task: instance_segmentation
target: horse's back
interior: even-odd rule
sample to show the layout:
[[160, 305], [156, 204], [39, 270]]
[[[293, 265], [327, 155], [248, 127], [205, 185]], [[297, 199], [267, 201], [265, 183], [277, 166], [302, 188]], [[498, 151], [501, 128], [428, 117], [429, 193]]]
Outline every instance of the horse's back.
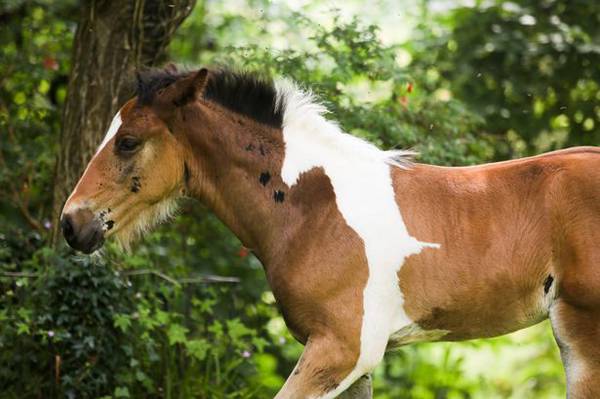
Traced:
[[570, 295], [595, 301], [600, 294], [600, 255], [597, 244], [600, 238], [600, 148], [579, 147], [522, 159], [470, 167], [447, 168], [416, 164], [412, 170], [396, 170], [392, 172], [398, 203], [410, 233], [420, 241], [440, 243], [440, 250], [429, 250], [408, 259], [399, 274], [407, 312], [411, 318], [430, 328], [451, 330], [448, 339], [458, 339], [497, 335], [530, 325], [546, 317], [549, 305], [556, 295]]

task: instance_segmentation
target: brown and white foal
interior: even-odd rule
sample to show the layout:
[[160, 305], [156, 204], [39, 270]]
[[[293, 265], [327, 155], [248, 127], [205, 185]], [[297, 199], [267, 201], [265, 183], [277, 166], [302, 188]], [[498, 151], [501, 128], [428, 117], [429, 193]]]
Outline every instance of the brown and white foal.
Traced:
[[126, 103], [114, 118], [106, 136], [65, 205], [61, 223], [68, 244], [88, 254], [101, 246], [104, 239], [112, 236], [126, 245], [137, 235], [169, 214], [177, 199], [186, 194], [207, 204], [259, 258], [291, 333], [306, 346], [303, 355], [276, 398], [371, 397], [369, 374], [390, 348], [417, 341], [456, 340], [501, 335], [550, 318], [566, 366], [569, 398], [600, 398], [600, 148], [572, 148], [535, 157], [480, 166], [451, 168], [409, 163], [406, 153], [390, 153], [342, 132], [338, 126], [323, 117], [325, 110], [308, 94], [286, 81], [274, 82], [251, 75], [203, 69], [192, 74], [161, 70], [141, 75], [137, 97]]

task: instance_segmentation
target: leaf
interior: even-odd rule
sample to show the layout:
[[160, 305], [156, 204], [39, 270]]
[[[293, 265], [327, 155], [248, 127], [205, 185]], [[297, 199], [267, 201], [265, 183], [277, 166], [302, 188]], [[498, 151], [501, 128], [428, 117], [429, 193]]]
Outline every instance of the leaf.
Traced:
[[156, 320], [162, 325], [164, 325], [168, 323], [169, 319], [169, 314], [161, 310], [157, 310], [155, 316]]
[[28, 325], [24, 323], [20, 322], [18, 323], [17, 324], [17, 334], [20, 335], [26, 334], [30, 334], [30, 329]]
[[135, 374], [137, 380], [141, 382], [144, 382], [148, 380], [149, 379], [148, 377], [143, 371], [139, 370], [138, 369]]
[[118, 314], [114, 316], [114, 323], [113, 321], [114, 326], [118, 328], [123, 332], [127, 332], [127, 331], [131, 325], [131, 317], [128, 315], [122, 314]]
[[269, 341], [268, 341], [261, 337], [253, 337], [252, 339], [252, 343], [257, 350], [259, 352], [263, 352], [264, 348], [268, 345], [269, 345]]
[[198, 360], [204, 360], [209, 349], [211, 345], [204, 339], [195, 339], [187, 342], [186, 344], [186, 348], [189, 354]]
[[21, 307], [17, 312], [18, 315], [25, 321], [29, 322], [30, 320], [32, 311], [23, 307]]
[[189, 332], [187, 328], [179, 324], [173, 324], [169, 326], [167, 333], [170, 345], [174, 345], [178, 343], [185, 343], [187, 340], [185, 334]]
[[114, 392], [114, 396], [117, 398], [130, 398], [130, 394], [128, 388], [126, 387], [116, 387]]
[[226, 321], [227, 330], [232, 341], [236, 342], [242, 338], [242, 337], [255, 334], [255, 331], [250, 329], [243, 324], [238, 318]]

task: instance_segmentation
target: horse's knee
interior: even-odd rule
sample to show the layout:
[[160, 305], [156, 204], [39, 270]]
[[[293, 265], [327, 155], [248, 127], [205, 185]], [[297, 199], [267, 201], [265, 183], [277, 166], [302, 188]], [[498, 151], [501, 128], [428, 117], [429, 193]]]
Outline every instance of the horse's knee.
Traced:
[[351, 346], [334, 339], [321, 338], [309, 340], [302, 356], [277, 397], [277, 399], [298, 398], [302, 397], [311, 398], [334, 398], [350, 386], [362, 373], [356, 370], [357, 362], [359, 358], [359, 352]]

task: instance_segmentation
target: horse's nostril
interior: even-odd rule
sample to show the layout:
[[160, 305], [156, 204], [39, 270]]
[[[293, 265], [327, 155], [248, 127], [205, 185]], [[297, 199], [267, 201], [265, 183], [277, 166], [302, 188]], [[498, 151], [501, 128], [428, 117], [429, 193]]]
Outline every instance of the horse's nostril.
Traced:
[[91, 253], [100, 247], [104, 241], [104, 233], [100, 219], [96, 218], [93, 212], [86, 207], [64, 215], [61, 219], [60, 224], [64, 237], [69, 245], [76, 250], [86, 253]]
[[71, 216], [69, 215], [64, 215], [62, 219], [61, 220], [61, 226], [64, 237], [68, 240], [72, 239], [74, 236], [74, 230]]

